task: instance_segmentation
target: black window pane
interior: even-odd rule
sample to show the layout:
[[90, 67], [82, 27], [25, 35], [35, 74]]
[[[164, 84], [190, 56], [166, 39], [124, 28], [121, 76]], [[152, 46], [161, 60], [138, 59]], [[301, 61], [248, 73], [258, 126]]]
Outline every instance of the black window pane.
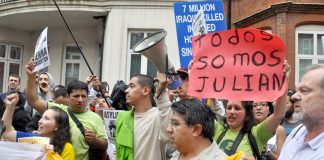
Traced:
[[139, 54], [132, 54], [131, 57], [131, 66], [130, 73], [130, 77], [132, 77], [136, 75], [140, 74], [141, 68], [140, 69], [141, 65], [141, 55]]

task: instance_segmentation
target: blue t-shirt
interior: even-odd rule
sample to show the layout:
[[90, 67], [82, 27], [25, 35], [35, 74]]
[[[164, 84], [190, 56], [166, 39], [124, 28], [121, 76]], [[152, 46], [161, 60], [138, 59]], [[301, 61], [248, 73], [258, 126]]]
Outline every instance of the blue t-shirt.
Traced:
[[18, 142], [18, 138], [31, 137], [37, 137], [40, 135], [33, 133], [29, 133], [25, 132], [17, 131], [16, 136], [16, 142]]

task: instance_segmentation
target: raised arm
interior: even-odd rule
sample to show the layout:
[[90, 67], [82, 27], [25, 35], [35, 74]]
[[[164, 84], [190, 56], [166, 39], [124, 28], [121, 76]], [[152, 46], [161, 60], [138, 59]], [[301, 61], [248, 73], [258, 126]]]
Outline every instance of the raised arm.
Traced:
[[[169, 124], [171, 116], [171, 104], [172, 104], [170, 100], [167, 92], [165, 88], [163, 88], [163, 86], [167, 86], [170, 80], [166, 79], [165, 74], [163, 74], [159, 73], [156, 78], [159, 82], [158, 86], [156, 88], [156, 93], [154, 99], [158, 108], [159, 115], [160, 133], [160, 139], [162, 142], [166, 142], [169, 140], [167, 131], [166, 130]], [[158, 99], [157, 97], [160, 92], [161, 92], [162, 88], [163, 90], [161, 95]]]
[[[285, 92], [278, 98], [275, 105], [273, 114], [272, 114], [265, 120], [268, 127], [269, 131], [271, 131], [271, 133], [275, 133], [276, 130], [279, 125], [284, 117], [286, 108], [287, 98], [286, 96], [287, 94], [288, 87], [286, 86]], [[285, 62], [284, 69], [284, 73], [286, 77], [286, 85], [288, 85], [289, 78], [290, 74], [290, 66], [289, 64]]]
[[47, 102], [38, 98], [36, 90], [37, 88], [35, 81], [36, 81], [36, 74], [32, 72], [35, 66], [33, 58], [31, 58], [28, 62], [25, 67], [27, 75], [27, 83], [26, 92], [27, 100], [28, 104], [38, 111], [38, 112], [42, 114], [47, 108]]
[[11, 141], [15, 142], [16, 140], [16, 132], [12, 127], [12, 121], [13, 115], [15, 108], [16, 105], [19, 99], [19, 97], [17, 93], [15, 93], [7, 96], [5, 101], [6, 105], [6, 109], [3, 115], [2, 119], [4, 124], [6, 128], [3, 134], [3, 138], [9, 141]]

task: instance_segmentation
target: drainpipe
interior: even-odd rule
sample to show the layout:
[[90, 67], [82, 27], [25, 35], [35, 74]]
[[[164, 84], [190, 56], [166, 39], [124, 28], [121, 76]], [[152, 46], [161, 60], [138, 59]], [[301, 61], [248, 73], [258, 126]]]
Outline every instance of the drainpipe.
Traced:
[[231, 12], [232, 0], [228, 0], [228, 12], [227, 25], [227, 29], [230, 30], [231, 28]]
[[106, 26], [106, 20], [108, 15], [106, 16], [93, 16], [93, 18], [99, 20], [97, 19], [101, 19], [102, 21], [102, 32], [101, 43], [99, 44], [99, 48], [100, 58], [101, 56], [99, 63], [100, 68], [99, 71], [99, 78], [101, 82], [102, 80], [102, 71], [103, 55], [103, 48], [104, 42], [105, 36], [104, 38]]

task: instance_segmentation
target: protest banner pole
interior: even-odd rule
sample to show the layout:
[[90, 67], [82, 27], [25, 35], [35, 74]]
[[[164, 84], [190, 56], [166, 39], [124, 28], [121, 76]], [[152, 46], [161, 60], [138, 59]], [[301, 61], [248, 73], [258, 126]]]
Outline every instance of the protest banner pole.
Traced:
[[[69, 32], [78, 48], [84, 60], [85, 61], [88, 68], [91, 74], [91, 75], [95, 75], [94, 74], [86, 58], [85, 57], [81, 48], [76, 40], [76, 39], [65, 18], [56, 2], [56, 0], [53, 0], [53, 1], [55, 5], [58, 10], [59, 14], [60, 12], [61, 17], [63, 20]], [[100, 86], [99, 85], [99, 90], [102, 96], [104, 97], [104, 93], [103, 92]], [[106, 103], [107, 103], [108, 107], [109, 105], [108, 100], [105, 98], [104, 98]]]

